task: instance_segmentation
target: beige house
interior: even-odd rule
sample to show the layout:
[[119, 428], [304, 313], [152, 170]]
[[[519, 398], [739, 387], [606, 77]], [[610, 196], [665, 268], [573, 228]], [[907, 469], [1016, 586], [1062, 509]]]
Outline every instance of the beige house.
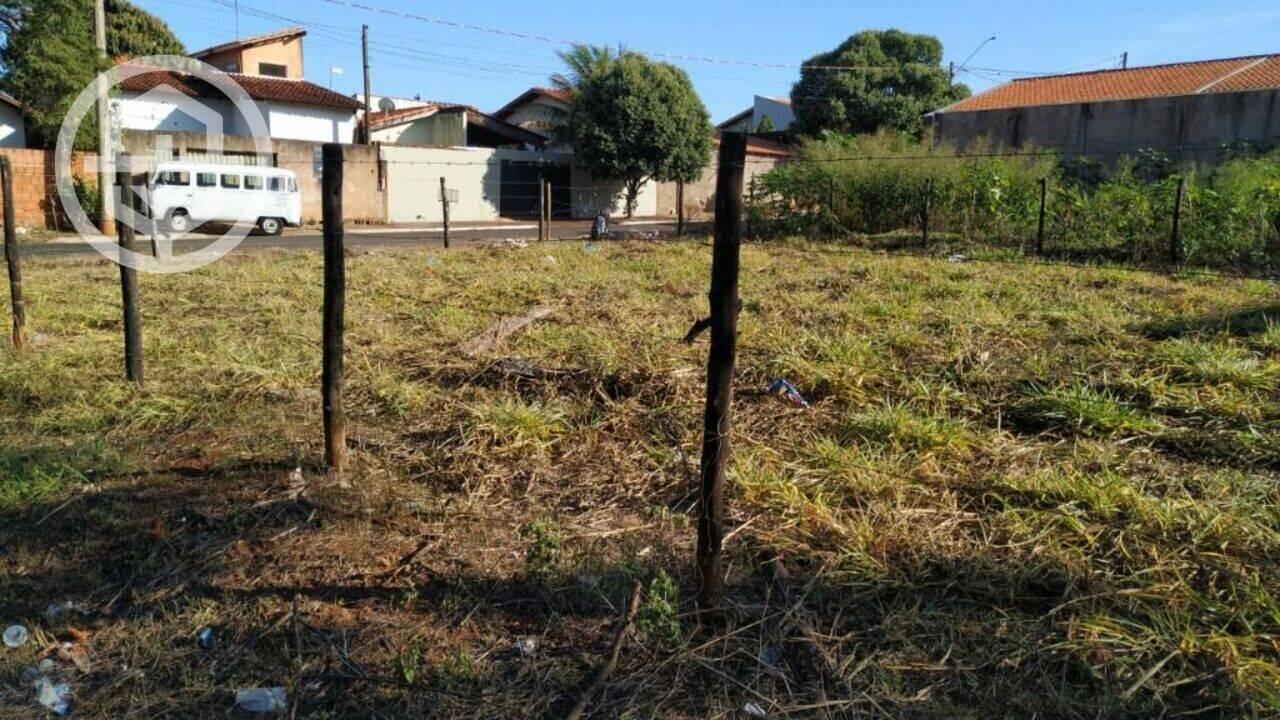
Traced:
[[[569, 116], [572, 99], [569, 93], [563, 90], [541, 87], [533, 87], [526, 91], [493, 114], [494, 117], [527, 130], [547, 136], [551, 136], [557, 128], [567, 124]], [[553, 140], [550, 147], [558, 151], [567, 151], [568, 147]]]
[[207, 63], [225, 72], [289, 79], [303, 79], [303, 51], [302, 38], [307, 34], [303, 28], [293, 27], [278, 31], [225, 43], [192, 53], [191, 57]]

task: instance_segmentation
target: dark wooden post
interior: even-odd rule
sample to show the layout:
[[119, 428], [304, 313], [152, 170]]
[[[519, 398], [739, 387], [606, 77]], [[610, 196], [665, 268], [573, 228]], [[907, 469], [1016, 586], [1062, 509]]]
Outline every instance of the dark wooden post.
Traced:
[[544, 176], [540, 175], [538, 182], [538, 211], [539, 219], [538, 238], [539, 242], [546, 241], [548, 233], [546, 226], [545, 189], [546, 180]]
[[931, 178], [926, 178], [925, 182], [922, 212], [922, 233], [923, 245], [928, 246], [930, 239], [930, 215], [931, 207], [932, 187], [933, 183]]
[[1044, 251], [1044, 242], [1046, 218], [1048, 178], [1041, 178], [1039, 182], [1040, 186], [1040, 201], [1036, 242], [1036, 254], [1043, 257]]
[[677, 195], [677, 224], [676, 231], [677, 237], [683, 236], [685, 228], [685, 210], [684, 206], [685, 198], [685, 184], [683, 180], [679, 180], [676, 187]]
[[[127, 219], [121, 218], [116, 223], [120, 252], [118, 262], [120, 268], [125, 349], [126, 378], [140, 385], [143, 381], [142, 329], [139, 304], [139, 289], [136, 269], [130, 264], [131, 258], [124, 253], [135, 253], [135, 230]], [[119, 159], [121, 169], [117, 173], [117, 180], [121, 201], [121, 209], [135, 207], [132, 183], [132, 169], [129, 155], [121, 155]]]
[[838, 218], [836, 203], [836, 180], [834, 174], [829, 180], [828, 199], [831, 217], [831, 221], [829, 231], [829, 237], [830, 241], [834, 242], [837, 234]]
[[1173, 210], [1170, 244], [1170, 259], [1172, 264], [1177, 265], [1181, 259], [1180, 230], [1180, 219], [1185, 189], [1185, 177], [1179, 177], [1175, 193], [1175, 200]]
[[19, 250], [16, 239], [15, 216], [15, 206], [13, 198], [13, 182], [11, 160], [7, 157], [0, 157], [0, 181], [2, 188], [4, 215], [4, 248], [8, 272], [12, 314], [12, 333], [11, 337], [14, 349], [20, 351], [25, 348], [25, 306], [22, 286]]
[[725, 132], [722, 136], [719, 153], [715, 217], [715, 231], [709, 300], [710, 349], [708, 358], [704, 430], [700, 468], [701, 476], [696, 563], [700, 579], [697, 601], [700, 608], [709, 609], [719, 605], [724, 596], [724, 572], [721, 554], [724, 531], [724, 471], [730, 448], [730, 425], [738, 314], [738, 284], [741, 240], [743, 175], [746, 155], [746, 134]]
[[544, 184], [543, 194], [544, 192], [544, 205], [546, 218], [547, 236], [547, 240], [552, 240], [552, 224], [554, 215], [553, 208], [553, 202], [552, 185], [549, 179]]
[[345, 244], [343, 220], [343, 146], [335, 143], [323, 145], [322, 208], [324, 243], [324, 281], [322, 337], [322, 403], [327, 467], [340, 472], [344, 468], [346, 457], [346, 433], [343, 400], [343, 367], [345, 288]]
[[449, 205], [450, 205], [446, 183], [446, 178], [440, 177], [440, 198], [442, 206], [443, 226], [443, 248], [448, 249], [450, 245], [449, 238]]

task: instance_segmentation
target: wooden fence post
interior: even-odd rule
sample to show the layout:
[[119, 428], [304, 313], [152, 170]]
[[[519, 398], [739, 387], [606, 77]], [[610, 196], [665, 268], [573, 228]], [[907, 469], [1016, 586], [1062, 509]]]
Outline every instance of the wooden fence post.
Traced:
[[1044, 242], [1046, 218], [1048, 178], [1043, 176], [1039, 181], [1040, 187], [1040, 201], [1036, 245], [1036, 254], [1043, 257], [1044, 251]]
[[14, 349], [21, 352], [25, 346], [25, 307], [21, 277], [20, 254], [16, 239], [15, 216], [16, 207], [13, 198], [13, 182], [11, 160], [7, 157], [0, 157], [0, 182], [3, 186], [2, 191], [4, 210], [4, 250], [7, 264], [12, 312], [12, 333], [11, 337]]
[[685, 228], [685, 210], [684, 206], [685, 196], [685, 184], [683, 180], [679, 180], [676, 187], [677, 197], [677, 224], [676, 231], [677, 237], [683, 236]]
[[738, 289], [742, 220], [743, 179], [746, 154], [746, 134], [725, 132], [722, 136], [719, 152], [713, 254], [709, 300], [710, 349], [708, 357], [704, 429], [700, 467], [701, 475], [696, 562], [700, 579], [697, 601], [700, 608], [710, 609], [720, 604], [724, 595], [724, 572], [721, 554], [724, 532], [724, 471], [730, 448], [729, 438], [739, 302]]
[[343, 145], [336, 144], [324, 144], [322, 152], [322, 209], [324, 244], [324, 280], [322, 336], [322, 391], [323, 419], [327, 467], [340, 472], [344, 469], [346, 457], [346, 432], [343, 402], [343, 367], [345, 288], [345, 244], [343, 218]]
[[1170, 242], [1170, 260], [1173, 265], [1177, 265], [1181, 259], [1180, 230], [1180, 222], [1185, 186], [1185, 177], [1179, 177], [1175, 193], [1175, 200], [1173, 209], [1172, 228]]
[[[127, 218], [117, 218], [116, 226], [120, 251], [118, 262], [120, 268], [125, 348], [126, 379], [141, 385], [143, 381], [142, 327], [139, 304], [139, 289], [136, 269], [131, 264], [124, 252], [135, 253], [135, 230]], [[121, 200], [121, 209], [135, 207], [132, 183], [132, 163], [129, 155], [123, 153], [119, 158], [120, 166], [116, 178]]]
[[440, 197], [442, 206], [443, 224], [443, 248], [448, 249], [450, 245], [449, 238], [449, 224], [450, 220], [449, 215], [449, 201], [445, 177], [440, 177]]
[[932, 188], [933, 183], [932, 178], [926, 178], [925, 183], [922, 213], [922, 239], [925, 246], [929, 245], [930, 239], [930, 223]]
[[552, 186], [550, 180], [546, 180], [543, 191], [545, 201], [544, 203], [546, 219], [547, 235], [547, 240], [552, 240], [552, 225], [554, 214], [554, 208]]
[[548, 231], [546, 227], [545, 188], [546, 181], [544, 176], [540, 174], [538, 181], [538, 238], [539, 242], [545, 241], [548, 235]]
[[831, 216], [831, 221], [829, 231], [829, 241], [834, 242], [837, 236], [838, 218], [836, 203], [837, 196], [835, 175], [829, 179], [828, 198]]

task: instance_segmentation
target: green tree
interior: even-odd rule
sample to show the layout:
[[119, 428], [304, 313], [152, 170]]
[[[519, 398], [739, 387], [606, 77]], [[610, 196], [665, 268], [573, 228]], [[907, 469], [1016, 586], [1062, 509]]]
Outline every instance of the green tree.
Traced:
[[[93, 0], [0, 0], [0, 29], [5, 35], [5, 44], [0, 50], [0, 86], [30, 108], [30, 126], [36, 139], [46, 144], [55, 144], [60, 126], [73, 100], [107, 64], [94, 47], [93, 30]], [[185, 54], [185, 49], [163, 22], [123, 0], [107, 0], [107, 55], [112, 59], [161, 54]], [[96, 130], [92, 122], [84, 122], [77, 137], [77, 147], [88, 148], [95, 144]]]
[[816, 135], [826, 131], [855, 134], [890, 129], [910, 134], [919, 134], [923, 127], [923, 115], [969, 96], [969, 89], [964, 84], [953, 84], [941, 63], [943, 51], [941, 42], [933, 36], [912, 34], [892, 29], [883, 31], [869, 30], [853, 35], [832, 51], [817, 55], [803, 63], [800, 80], [794, 85], [791, 95], [796, 118], [793, 129], [802, 134]]
[[627, 217], [633, 216], [640, 187], [649, 179], [665, 182], [695, 180], [711, 159], [712, 133], [709, 115], [684, 71], [667, 63], [654, 63], [639, 53], [626, 52], [582, 79], [570, 115], [570, 133], [576, 157], [597, 175], [624, 183]]
[[754, 132], [757, 133], [769, 133], [776, 132], [776, 126], [770, 116], [766, 114], [761, 119]]

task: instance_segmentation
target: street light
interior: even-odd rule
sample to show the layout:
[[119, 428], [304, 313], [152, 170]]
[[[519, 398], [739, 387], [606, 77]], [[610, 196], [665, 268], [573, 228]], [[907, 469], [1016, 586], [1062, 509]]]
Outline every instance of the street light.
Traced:
[[[960, 64], [958, 69], [963, 71], [971, 60], [988, 44], [996, 40], [997, 36], [991, 36], [978, 45], [978, 47]], [[952, 62], [950, 74], [953, 81], [954, 79], [954, 75], [957, 68]]]

